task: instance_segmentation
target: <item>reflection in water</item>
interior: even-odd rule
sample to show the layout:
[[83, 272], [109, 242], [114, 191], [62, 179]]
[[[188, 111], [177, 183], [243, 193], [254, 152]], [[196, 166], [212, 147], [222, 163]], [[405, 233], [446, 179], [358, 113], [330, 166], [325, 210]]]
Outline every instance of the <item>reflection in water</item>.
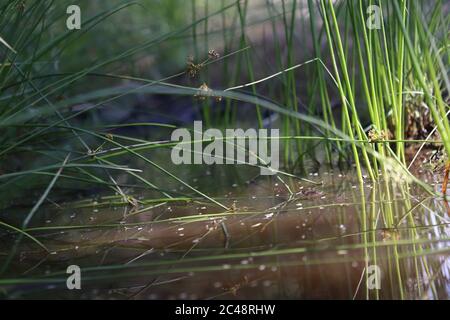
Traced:
[[[121, 197], [89, 200], [47, 212], [45, 227], [28, 230], [48, 248], [48, 253], [31, 241], [23, 240], [6, 277], [21, 279], [28, 277], [33, 281], [11, 282], [3, 287], [10, 297], [113, 298], [161, 299], [302, 299], [306, 298], [373, 299], [447, 299], [450, 294], [450, 268], [449, 249], [450, 233], [448, 204], [421, 192], [417, 187], [381, 181], [376, 184], [367, 181], [362, 188], [352, 176], [327, 172], [311, 178], [324, 184], [317, 185], [297, 180], [256, 180], [241, 187], [233, 185], [230, 192], [216, 199], [232, 209], [228, 212], [201, 199], [177, 199], [158, 201], [146, 201], [145, 194], [124, 206], [117, 204]], [[82, 292], [70, 291], [65, 288], [66, 268], [72, 264], [80, 265], [82, 272]], [[381, 272], [379, 290], [372, 287], [374, 280], [371, 266], [378, 266]], [[5, 257], [12, 243], [2, 240], [1, 255]], [[1, 239], [12, 239], [10, 235], [3, 235]]]

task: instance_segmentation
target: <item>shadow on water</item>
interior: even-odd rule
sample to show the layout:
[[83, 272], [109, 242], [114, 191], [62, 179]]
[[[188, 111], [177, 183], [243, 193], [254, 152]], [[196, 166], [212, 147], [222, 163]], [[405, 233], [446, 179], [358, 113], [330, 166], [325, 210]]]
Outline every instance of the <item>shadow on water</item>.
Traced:
[[[445, 202], [404, 183], [383, 180], [374, 184], [368, 179], [361, 188], [353, 173], [343, 174], [329, 171], [311, 174], [307, 177], [321, 185], [298, 180], [261, 178], [227, 188], [227, 193], [214, 199], [230, 208], [229, 212], [200, 198], [179, 198], [155, 200], [143, 193], [124, 204], [120, 195], [84, 200], [47, 210], [44, 222], [27, 230], [45, 245], [49, 253], [27, 239], [23, 239], [0, 288], [10, 297], [112, 298], [163, 299], [278, 299], [327, 298], [350, 299], [447, 299], [450, 294], [450, 270], [449, 247], [450, 241], [449, 208]], [[67, 290], [66, 285], [66, 267], [73, 264], [81, 266], [82, 290]], [[1, 255], [6, 256], [11, 246], [11, 234], [2, 234]], [[211, 177], [197, 179], [211, 183]]]

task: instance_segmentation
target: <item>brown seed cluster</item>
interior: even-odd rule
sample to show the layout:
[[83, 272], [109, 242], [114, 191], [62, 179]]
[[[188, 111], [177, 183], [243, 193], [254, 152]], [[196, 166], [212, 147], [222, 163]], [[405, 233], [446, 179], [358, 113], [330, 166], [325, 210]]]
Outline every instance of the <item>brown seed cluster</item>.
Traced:
[[[199, 63], [195, 63], [193, 56], [188, 56], [187, 61], [187, 66], [186, 73], [190, 78], [194, 78], [198, 76], [200, 72], [208, 61], [218, 59], [221, 55], [215, 50], [211, 48], [208, 52], [208, 58], [206, 61]], [[205, 82], [198, 89], [194, 97], [202, 101], [206, 100], [208, 97], [212, 97], [218, 102], [222, 101], [222, 97], [213, 95], [212, 91]]]
[[208, 51], [208, 55], [209, 59], [214, 60], [219, 58], [220, 56], [220, 54], [216, 51], [213, 49], [212, 49]]
[[191, 56], [190, 55], [187, 59], [187, 69], [186, 71], [188, 75], [192, 78], [196, 77], [199, 73], [203, 67], [204, 65], [203, 63], [199, 63], [199, 64], [194, 63], [194, 58]]
[[385, 141], [389, 139], [389, 133], [384, 131], [385, 130], [377, 130], [373, 128], [368, 133], [368, 139], [370, 143], [375, 143]]
[[211, 92], [212, 90], [208, 87], [206, 83], [203, 83], [198, 89], [198, 93], [193, 96], [196, 98], [202, 101], [206, 99], [207, 97], [211, 96]]

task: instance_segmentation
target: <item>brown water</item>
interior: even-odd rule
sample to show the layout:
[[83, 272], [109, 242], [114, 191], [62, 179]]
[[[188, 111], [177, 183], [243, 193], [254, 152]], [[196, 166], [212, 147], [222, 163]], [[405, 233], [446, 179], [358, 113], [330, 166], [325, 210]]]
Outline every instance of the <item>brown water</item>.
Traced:
[[[227, 211], [202, 199], [146, 202], [147, 194], [134, 190], [135, 205], [120, 205], [120, 196], [113, 198], [86, 199], [78, 203], [59, 207], [49, 206], [46, 212], [44, 226], [28, 230], [48, 248], [48, 253], [28, 239], [23, 239], [5, 277], [12, 280], [1, 287], [9, 297], [48, 298], [220, 299], [309, 299], [313, 298], [364, 299], [447, 299], [450, 295], [450, 221], [448, 205], [442, 200], [430, 196], [417, 187], [382, 180], [375, 184], [367, 180], [361, 189], [353, 174], [325, 172], [307, 177], [321, 185], [298, 180], [259, 179], [240, 185], [231, 185], [225, 194], [215, 199], [231, 209]], [[67, 265], [80, 265], [82, 274], [82, 290], [67, 290], [65, 281]], [[380, 289], [370, 288], [372, 269], [375, 264], [380, 270]], [[12, 245], [4, 234], [1, 248], [2, 256], [6, 256]]]

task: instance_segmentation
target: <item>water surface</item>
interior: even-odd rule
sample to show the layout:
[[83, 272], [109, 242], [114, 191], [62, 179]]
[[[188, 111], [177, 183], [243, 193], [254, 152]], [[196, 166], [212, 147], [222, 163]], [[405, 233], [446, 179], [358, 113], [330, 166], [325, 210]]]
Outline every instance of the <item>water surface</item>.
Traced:
[[[146, 191], [129, 189], [126, 206], [122, 195], [91, 198], [62, 205], [48, 205], [41, 221], [28, 231], [46, 246], [48, 253], [29, 239], [22, 239], [4, 277], [10, 281], [2, 286], [3, 292], [13, 298], [62, 298], [201, 299], [448, 299], [450, 292], [450, 233], [448, 205], [442, 200], [431, 196], [415, 186], [383, 180], [373, 183], [368, 179], [361, 188], [353, 173], [327, 171], [307, 175], [314, 183], [296, 179], [259, 178], [231, 185], [214, 199], [230, 209], [226, 210], [204, 199], [178, 197], [173, 199], [151, 200]], [[80, 266], [82, 274], [82, 290], [67, 290], [66, 285], [66, 267], [73, 264]], [[10, 252], [12, 246], [10, 233], [2, 235], [1, 253], [5, 259]], [[379, 289], [371, 287], [374, 265], [381, 271]], [[198, 177], [194, 182], [211, 184], [210, 190], [214, 190], [215, 180], [210, 177]], [[433, 184], [433, 178], [424, 175], [423, 179]]]

